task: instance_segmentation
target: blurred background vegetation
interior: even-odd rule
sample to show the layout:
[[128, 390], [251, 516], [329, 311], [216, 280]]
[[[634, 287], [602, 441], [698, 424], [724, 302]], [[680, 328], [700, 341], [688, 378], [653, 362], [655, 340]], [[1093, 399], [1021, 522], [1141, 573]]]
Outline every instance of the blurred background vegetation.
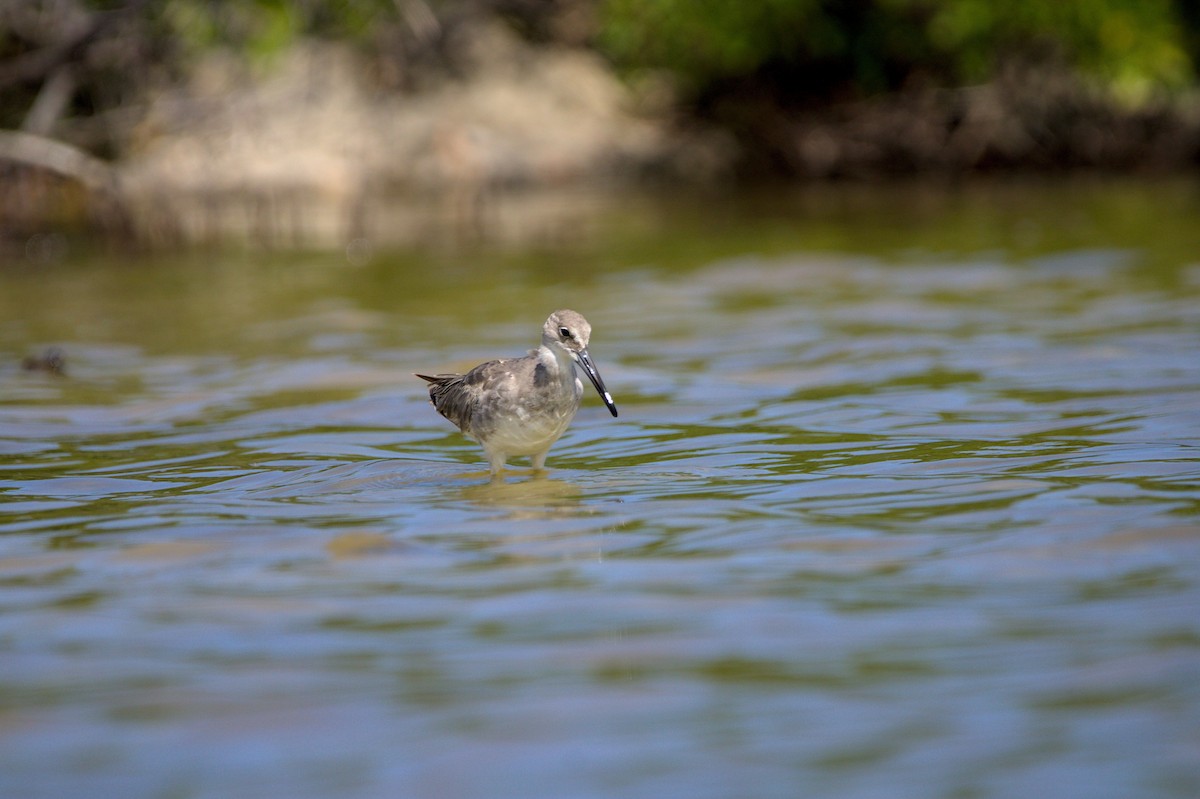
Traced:
[[597, 41], [617, 62], [630, 69], [660, 66], [681, 77], [698, 97], [721, 91], [724, 85], [749, 79], [771, 87], [780, 97], [795, 101], [823, 100], [836, 93], [867, 94], [896, 90], [916, 76], [952, 85], [987, 80], [1007, 58], [1055, 58], [1080, 69], [1129, 96], [1140, 97], [1154, 91], [1184, 89], [1196, 78], [1196, 18], [1200, 5], [1192, 0], [923, 0], [766, 0], [750, 3], [733, 0], [610, 0], [602, 5]]
[[[631, 80], [654, 70], [670, 76], [686, 105], [700, 110], [721, 95], [757, 90], [786, 105], [807, 105], [896, 91], [917, 80], [953, 87], [987, 80], [1012, 60], [1052, 61], [1078, 70], [1127, 101], [1138, 102], [1194, 88], [1200, 59], [1200, 0], [830, 0], [366, 0], [246, 0], [4, 0], [0, 5], [0, 127], [21, 128], [37, 99], [56, 76], [71, 88], [59, 88], [64, 111], [86, 116], [111, 112], [132, 101], [151, 83], [178, 77], [209, 49], [233, 48], [266, 63], [305, 37], [343, 39], [372, 54], [393, 76], [405, 72], [398, 64], [437, 57], [439, 41], [464, 17], [497, 14], [530, 39], [593, 47]], [[99, 153], [115, 154], [100, 129], [82, 139]]]
[[[332, 42], [353, 52], [373, 96], [409, 97], [479, 74], [480, 20], [501, 25], [525, 47], [586, 52], [627, 89], [626, 108], [657, 125], [687, 156], [656, 172], [674, 177], [857, 177], [996, 169], [1194, 167], [1200, 158], [1200, 114], [1195, 113], [1200, 59], [1200, 0], [651, 0], [110, 0], [0, 0], [0, 169], [49, 169], [98, 185], [105, 165], [129, 159], [160, 130], [146, 121], [153, 98], [189, 82], [213, 54], [232, 54], [256, 74], [267, 74], [306, 42]], [[696, 156], [694, 130], [730, 143], [731, 156]], [[507, 141], [508, 151], [536, 150], [536, 142]]]

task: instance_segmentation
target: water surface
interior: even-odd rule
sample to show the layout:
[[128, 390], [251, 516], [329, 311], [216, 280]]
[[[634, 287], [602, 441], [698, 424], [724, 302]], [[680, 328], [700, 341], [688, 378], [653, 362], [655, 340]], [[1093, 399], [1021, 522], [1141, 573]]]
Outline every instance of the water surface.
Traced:
[[[31, 797], [797, 797], [1193, 797], [1200, 794], [1200, 255], [1200, 193], [1191, 184], [1087, 183], [949, 189], [847, 187], [740, 197], [636, 198], [591, 208], [576, 226], [456, 245], [453, 230], [419, 248], [294, 253], [216, 250], [175, 256], [87, 256], [36, 247], [0, 268], [0, 795]], [[539, 477], [519, 468], [490, 483], [482, 453], [433, 412], [413, 371], [458, 369], [534, 346], [548, 311], [573, 306], [593, 322], [592, 352], [622, 412], [615, 421], [592, 394]], [[56, 346], [66, 355], [65, 375], [22, 369], [21, 359]]]

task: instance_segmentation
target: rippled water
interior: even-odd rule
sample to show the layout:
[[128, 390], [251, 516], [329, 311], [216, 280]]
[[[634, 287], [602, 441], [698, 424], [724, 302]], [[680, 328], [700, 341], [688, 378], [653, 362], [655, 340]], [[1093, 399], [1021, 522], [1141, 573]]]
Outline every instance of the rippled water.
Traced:
[[[1200, 196], [1191, 186], [1097, 184], [949, 191], [826, 189], [814, 194], [683, 202], [644, 197], [518, 246], [431, 247], [399, 254], [227, 254], [9, 262], [0, 269], [0, 788], [2, 796], [305, 797], [1193, 797], [1200, 794], [1200, 225]], [[622, 412], [614, 421], [592, 393], [540, 477], [519, 469], [491, 484], [481, 452], [433, 412], [413, 371], [457, 369], [534, 346], [547, 311], [567, 306], [593, 322], [592, 352]], [[66, 354], [66, 375], [22, 369], [20, 359], [55, 345]]]

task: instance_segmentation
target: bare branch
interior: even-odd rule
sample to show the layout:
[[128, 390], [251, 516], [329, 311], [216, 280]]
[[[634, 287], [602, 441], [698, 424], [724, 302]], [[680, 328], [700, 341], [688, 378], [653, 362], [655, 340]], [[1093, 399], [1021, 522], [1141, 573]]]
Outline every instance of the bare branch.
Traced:
[[0, 159], [42, 169], [77, 180], [91, 191], [115, 196], [117, 192], [117, 181], [115, 173], [107, 163], [65, 143], [26, 132], [0, 130]]
[[41, 136], [49, 135], [69, 102], [77, 86], [72, 65], [63, 63], [43, 84], [34, 103], [22, 123], [21, 128], [25, 132]]

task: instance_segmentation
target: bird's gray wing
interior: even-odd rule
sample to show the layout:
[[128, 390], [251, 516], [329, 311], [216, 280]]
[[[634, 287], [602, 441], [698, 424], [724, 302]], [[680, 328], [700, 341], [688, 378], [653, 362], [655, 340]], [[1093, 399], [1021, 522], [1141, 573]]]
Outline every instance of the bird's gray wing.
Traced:
[[431, 401], [438, 412], [468, 434], [478, 434], [487, 421], [484, 405], [484, 397], [495, 389], [508, 374], [504, 367], [504, 360], [495, 360], [481, 364], [464, 374], [441, 374], [434, 376], [416, 375], [430, 383], [429, 390]]

